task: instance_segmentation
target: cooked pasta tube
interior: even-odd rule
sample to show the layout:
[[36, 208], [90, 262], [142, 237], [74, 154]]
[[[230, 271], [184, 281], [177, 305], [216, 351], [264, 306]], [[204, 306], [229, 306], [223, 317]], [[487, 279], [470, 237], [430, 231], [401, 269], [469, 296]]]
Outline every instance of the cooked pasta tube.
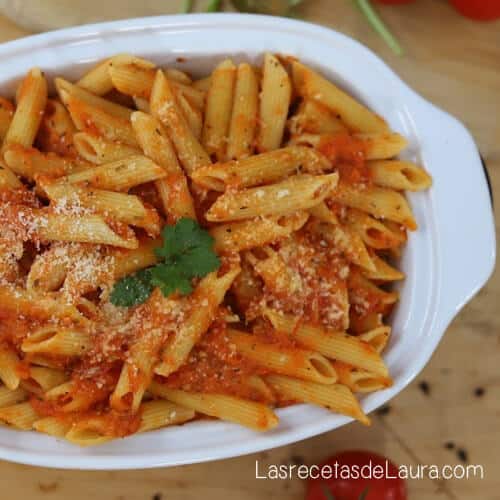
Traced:
[[237, 252], [265, 245], [288, 237], [295, 231], [301, 228], [306, 222], [308, 218], [308, 213], [304, 211], [289, 215], [270, 217], [260, 217], [246, 221], [229, 223], [214, 227], [210, 232], [215, 241], [215, 250], [219, 252]]
[[71, 428], [72, 424], [71, 419], [67, 418], [55, 417], [47, 417], [36, 420], [32, 425], [32, 426], [36, 431], [56, 437], [64, 437]]
[[75, 324], [82, 325], [87, 324], [86, 318], [82, 316], [76, 307], [61, 301], [59, 297], [47, 295], [40, 296], [40, 294], [18, 287], [0, 285], [0, 302], [6, 312], [19, 315], [19, 311], [28, 311], [36, 318], [43, 321], [58, 319], [71, 319]]
[[364, 413], [356, 399], [349, 388], [341, 384], [324, 385], [309, 381], [301, 380], [290, 377], [279, 375], [268, 375], [264, 378], [275, 390], [282, 400], [308, 403], [324, 407], [332, 411], [355, 418], [365, 425], [370, 425], [370, 420]]
[[75, 125], [78, 130], [92, 134], [101, 136], [110, 141], [118, 141], [124, 143], [129, 146], [137, 147], [137, 143], [131, 126], [129, 117], [118, 116], [119, 113], [113, 114], [103, 109], [97, 105], [92, 105], [86, 100], [69, 93], [63, 88], [59, 92], [61, 99], [67, 108]]
[[311, 225], [312, 231], [321, 236], [325, 241], [330, 243], [341, 251], [349, 261], [365, 269], [374, 271], [377, 268], [362, 239], [356, 232], [347, 226], [340, 224], [334, 224], [319, 222]]
[[292, 88], [291, 82], [287, 72], [277, 58], [270, 53], [266, 53], [264, 57], [264, 62], [262, 80], [262, 88], [260, 96], [259, 115], [259, 126], [257, 138], [257, 148], [259, 152], [271, 151], [280, 147], [282, 141], [291, 98]]
[[398, 231], [394, 231], [385, 224], [366, 213], [362, 211], [354, 209], [348, 209], [346, 212], [346, 224], [359, 234], [365, 243], [369, 246], [375, 249], [386, 249], [398, 247], [406, 241], [406, 236], [404, 232]]
[[172, 425], [180, 424], [193, 419], [195, 415], [195, 411], [165, 400], [155, 400], [143, 403], [140, 408], [141, 422], [137, 432], [144, 432]]
[[91, 340], [90, 336], [87, 332], [50, 326], [42, 327], [33, 333], [23, 341], [21, 348], [23, 352], [29, 353], [33, 352], [50, 354], [64, 356], [82, 356], [91, 346]]
[[158, 259], [155, 253], [156, 248], [161, 247], [162, 243], [161, 239], [150, 239], [140, 241], [138, 246], [136, 249], [128, 250], [117, 249], [113, 255], [113, 273], [115, 280], [117, 280], [125, 276], [150, 266], [156, 263]]
[[301, 103], [296, 113], [288, 121], [288, 129], [292, 135], [299, 135], [303, 133], [320, 134], [330, 134], [347, 131], [346, 127], [337, 116], [322, 104], [312, 99], [304, 99]]
[[221, 62], [215, 69], [212, 74], [210, 85], [205, 102], [205, 116], [202, 134], [202, 143], [205, 149], [211, 157], [215, 157], [219, 161], [224, 161], [232, 109], [234, 88], [236, 73], [236, 69], [232, 61], [228, 59]]
[[296, 211], [310, 208], [320, 203], [332, 192], [338, 182], [338, 173], [316, 176], [306, 175], [299, 175], [275, 184], [242, 190], [235, 192], [227, 192], [218, 198], [205, 215], [207, 220], [216, 222], [245, 219], [262, 215], [285, 215]]
[[12, 426], [21, 430], [30, 430], [32, 427], [34, 422], [40, 418], [29, 402], [25, 402], [0, 408], [0, 420]]
[[381, 160], [379, 161], [372, 161], [368, 163], [371, 179], [379, 186], [400, 190], [418, 191], [428, 189], [432, 183], [432, 179], [423, 168], [419, 167], [413, 163], [407, 161], [389, 160]]
[[100, 62], [81, 77], [76, 84], [78, 86], [97, 96], [101, 96], [110, 92], [113, 88], [113, 84], [109, 72], [110, 65], [112, 64], [112, 59], [108, 58]]
[[113, 231], [101, 217], [96, 215], [66, 215], [36, 210], [32, 219], [33, 232], [40, 240], [53, 241], [62, 241], [101, 244], [133, 249], [138, 247], [138, 242], [133, 233], [129, 233], [123, 237]]
[[335, 213], [329, 208], [325, 202], [321, 202], [321, 203], [313, 207], [308, 210], [310, 214], [320, 221], [336, 225], [339, 223], [338, 219]]
[[73, 136], [77, 129], [73, 123], [68, 111], [60, 101], [55, 99], [48, 99], [44, 113], [36, 139], [37, 147], [47, 152], [51, 152], [65, 156], [76, 157], [73, 141]]
[[161, 71], [157, 71], [153, 87], [151, 91], [150, 105], [152, 114], [158, 118], [166, 127], [170, 138], [174, 145], [181, 164], [187, 173], [190, 174], [195, 170], [200, 167], [211, 163], [209, 156], [193, 134], [179, 108], [170, 83]]
[[390, 336], [391, 328], [388, 326], [380, 326], [364, 332], [359, 334], [358, 338], [370, 344], [377, 352], [381, 353], [387, 345]]
[[36, 175], [43, 175], [53, 177], [58, 177], [72, 173], [86, 170], [92, 168], [93, 164], [80, 160], [59, 156], [53, 153], [44, 153], [32, 148], [26, 148], [17, 144], [12, 144], [5, 149], [4, 154], [4, 160], [11, 171], [29, 180], [34, 180]]
[[13, 172], [4, 166], [0, 162], [0, 190], [7, 189], [18, 189], [23, 187], [22, 183]]
[[302, 322], [299, 318], [289, 315], [285, 315], [267, 308], [262, 312], [271, 322], [274, 328], [279, 331], [285, 332], [299, 343], [332, 359], [338, 360], [366, 370], [383, 377], [388, 377], [388, 370], [380, 356], [372, 346], [357, 337], [341, 332], [334, 332]]
[[83, 447], [90, 446], [95, 446], [103, 444], [113, 439], [111, 435], [106, 435], [105, 424], [102, 418], [96, 417], [91, 418], [86, 418], [72, 425], [64, 436], [66, 440], [72, 443]]
[[47, 100], [47, 84], [44, 74], [37, 68], [33, 68], [28, 73], [24, 79], [19, 89], [17, 97], [17, 106], [3, 141], [3, 148], [10, 144], [19, 144], [24, 147], [32, 147], [39, 128], [45, 108]]
[[218, 394], [210, 394], [192, 393], [171, 389], [164, 385], [153, 381], [148, 390], [155, 395], [166, 399], [187, 408], [191, 408], [197, 412], [206, 415], [237, 423], [258, 431], [270, 430], [278, 424], [278, 419], [274, 412], [265, 405], [257, 402], [249, 401], [226, 395]]
[[215, 316], [216, 311], [235, 278], [240, 272], [239, 266], [234, 266], [221, 276], [218, 276], [216, 271], [211, 273], [201, 280], [193, 293], [192, 300], [193, 307], [189, 315], [175, 334], [167, 342], [161, 355], [161, 361], [155, 368], [155, 373], [166, 376], [177, 370], [187, 359], [193, 347], [209, 327]]
[[294, 61], [292, 64], [294, 88], [300, 95], [312, 99], [322, 104], [332, 111], [352, 130], [362, 132], [383, 132], [389, 129], [386, 122], [355, 99], [339, 88], [334, 84], [298, 61]]
[[416, 230], [417, 226], [416, 222], [406, 199], [399, 193], [393, 190], [374, 186], [368, 186], [363, 189], [359, 189], [344, 182], [340, 181], [330, 195], [333, 200], [349, 207], [358, 209], [366, 212], [374, 216], [396, 222], [402, 224], [412, 230]]
[[332, 169], [328, 160], [319, 153], [310, 148], [302, 147], [288, 147], [249, 157], [244, 159], [210, 165], [197, 169], [192, 175], [194, 182], [206, 188], [218, 191], [223, 191], [229, 186], [236, 186], [240, 188], [249, 187], [276, 182], [281, 180], [293, 173], [303, 173], [318, 174]]
[[102, 137], [84, 132], [79, 132], [73, 136], [74, 145], [79, 155], [86, 160], [94, 164], [100, 165], [113, 162], [118, 160], [122, 160], [140, 154], [139, 150], [130, 146], [117, 142], [109, 141]]
[[90, 185], [94, 187], [106, 190], [122, 191], [126, 191], [132, 187], [165, 177], [167, 174], [164, 169], [157, 165], [152, 160], [140, 155], [126, 158], [102, 165], [80, 172], [74, 173], [58, 179], [58, 182], [64, 183]]
[[373, 252], [370, 256], [371, 260], [374, 265], [373, 269], [362, 269], [361, 272], [366, 278], [370, 280], [381, 281], [395, 281], [404, 279], [405, 277], [404, 273], [393, 267], [375, 253]]
[[338, 375], [340, 383], [348, 387], [353, 393], [368, 393], [382, 390], [392, 385], [392, 382], [390, 378], [383, 378], [367, 371], [358, 369], [350, 365], [336, 361], [333, 365]]
[[171, 82], [172, 88], [175, 94], [181, 94], [189, 100], [197, 109], [202, 109], [205, 97], [205, 92], [195, 88], [184, 82], [179, 81], [179, 74], [168, 70], [160, 71], [153, 66], [147, 67], [134, 61], [114, 61], [112, 66], [109, 71], [114, 87], [122, 93], [135, 97], [149, 99], [152, 93], [156, 72], [161, 71], [163, 75]]
[[231, 343], [235, 345], [237, 351], [257, 364], [266, 368], [272, 372], [312, 381], [324, 384], [334, 384], [337, 380], [337, 376], [332, 366], [331, 362], [319, 353], [298, 348], [287, 348], [264, 342], [254, 335], [228, 328], [227, 335]]
[[67, 381], [68, 377], [64, 371], [52, 368], [31, 365], [29, 369], [29, 378], [21, 381], [21, 385], [24, 389], [42, 396], [43, 393]]
[[11, 347], [5, 344], [0, 344], [0, 379], [8, 389], [15, 390], [19, 386], [20, 380], [20, 376], [17, 369], [20, 360], [15, 350]]
[[354, 307], [355, 312], [358, 308], [364, 313], [368, 312], [364, 309], [369, 309], [374, 306], [376, 311], [385, 313], [399, 299], [399, 294], [395, 291], [389, 292], [382, 289], [377, 286], [363, 275], [360, 270], [355, 269], [351, 269], [348, 279], [349, 298]]
[[62, 96], [68, 96], [79, 100], [94, 108], [100, 109], [112, 116], [129, 121], [132, 110], [121, 105], [98, 96], [86, 90], [80, 86], [75, 85], [61, 78], [55, 78], [54, 82], [58, 93], [62, 101], [67, 104], [66, 99]]
[[22, 402], [26, 400], [28, 396], [28, 394], [21, 386], [16, 389], [12, 390], [5, 386], [0, 386], [0, 408], [15, 405]]
[[190, 129], [194, 136], [197, 140], [201, 140], [202, 131], [203, 127], [203, 115], [202, 111], [197, 108], [192, 104], [189, 101], [182, 93], [177, 93], [177, 101], [179, 108], [187, 123]]
[[254, 139], [257, 127], [258, 99], [258, 83], [256, 73], [249, 64], [243, 63], [238, 66], [235, 86], [228, 141], [226, 158], [230, 160], [248, 157], [252, 153]]
[[44, 400], [58, 402], [60, 408], [63, 413], [70, 413], [78, 411], [85, 411], [91, 408], [94, 404], [107, 398], [108, 393], [107, 391], [99, 390], [87, 391], [77, 388], [74, 381], [70, 380], [47, 391], [44, 396]]
[[75, 185], [64, 183], [55, 183], [45, 184], [41, 183], [40, 185], [43, 189], [51, 201], [57, 205], [62, 204], [69, 209], [74, 206], [90, 210], [102, 214], [107, 217], [112, 217], [116, 220], [146, 229], [149, 235], [156, 236], [160, 233], [160, 219], [155, 209], [146, 207], [142, 201], [138, 196], [106, 190], [82, 187]]
[[15, 108], [13, 104], [8, 100], [4, 98], [0, 97], [0, 146], [6, 134], [11, 123]]
[[131, 121], [139, 143], [145, 154], [166, 171], [167, 177], [157, 180], [155, 185], [161, 199], [165, 212], [175, 219], [186, 217], [196, 219], [196, 215], [193, 201], [185, 175], [178, 161], [172, 144], [163, 126], [157, 118], [142, 112], [134, 112]]

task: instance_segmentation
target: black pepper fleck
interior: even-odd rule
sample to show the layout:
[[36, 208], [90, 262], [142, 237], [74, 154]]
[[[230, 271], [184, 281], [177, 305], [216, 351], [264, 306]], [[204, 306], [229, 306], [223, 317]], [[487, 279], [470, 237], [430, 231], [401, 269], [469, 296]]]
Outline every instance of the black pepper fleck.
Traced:
[[449, 450], [453, 450], [455, 448], [455, 444], [451, 441], [445, 443], [444, 447]]
[[421, 390], [423, 394], [427, 396], [430, 395], [430, 387], [429, 383], [425, 381], [421, 381], [418, 385], [419, 389]]
[[477, 387], [474, 391], [474, 395], [479, 398], [484, 396], [485, 392], [485, 389], [482, 387]]
[[161, 493], [157, 493], [152, 496], [152, 500], [162, 500], [162, 495]]
[[457, 449], [457, 458], [462, 462], [467, 463], [468, 461], [468, 454], [466, 450], [462, 448], [458, 448], [460, 449]]

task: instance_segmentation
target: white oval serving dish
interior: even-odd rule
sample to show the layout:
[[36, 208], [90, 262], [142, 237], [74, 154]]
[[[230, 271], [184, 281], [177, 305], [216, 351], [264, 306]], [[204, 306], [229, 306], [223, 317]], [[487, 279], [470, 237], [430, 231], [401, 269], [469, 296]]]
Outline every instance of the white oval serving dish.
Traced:
[[[116, 53], [129, 52], [151, 59], [158, 63], [173, 65], [200, 75], [205, 74], [223, 57], [230, 56], [237, 60], [258, 60], [266, 50], [297, 56], [355, 95], [387, 120], [392, 128], [408, 137], [410, 144], [406, 156], [422, 164], [433, 176], [434, 184], [430, 191], [409, 196], [420, 229], [410, 237], [400, 265], [408, 277], [400, 288], [401, 300], [392, 317], [393, 336], [384, 356], [394, 379], [392, 388], [362, 397], [363, 409], [369, 413], [396, 395], [419, 373], [430, 358], [451, 320], [471, 297], [485, 284], [493, 269], [495, 261], [495, 237], [493, 217], [487, 185], [476, 146], [463, 125], [419, 96], [397, 77], [377, 56], [355, 41], [337, 32], [311, 24], [280, 18], [231, 14], [204, 14], [145, 18], [79, 27], [35, 36], [0, 45], [0, 95], [12, 94], [22, 75], [32, 66], [39, 66], [51, 77], [61, 75], [75, 79], [96, 61]], [[106, 469], [144, 468], [192, 463], [237, 456], [290, 443], [340, 427], [352, 419], [307, 405], [299, 405], [279, 410], [280, 426], [271, 432], [259, 434], [225, 422], [201, 421], [135, 436], [90, 449], [81, 449], [49, 436], [0, 428], [0, 458], [21, 463], [61, 468]]]

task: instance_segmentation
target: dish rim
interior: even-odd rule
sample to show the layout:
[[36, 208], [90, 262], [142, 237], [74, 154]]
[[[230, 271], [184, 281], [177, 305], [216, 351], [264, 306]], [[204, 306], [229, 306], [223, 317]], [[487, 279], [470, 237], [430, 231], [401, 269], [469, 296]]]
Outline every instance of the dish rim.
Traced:
[[[339, 44], [368, 61], [389, 80], [399, 99], [404, 97], [411, 116], [417, 120], [435, 120], [446, 124], [447, 132], [455, 140], [460, 139], [470, 161], [470, 171], [480, 170], [479, 156], [470, 134], [457, 120], [422, 98], [411, 89], [376, 55], [360, 43], [334, 30], [301, 21], [265, 16], [237, 14], [191, 14], [182, 15], [139, 18], [80, 26], [36, 35], [6, 43], [0, 46], [0, 56], [14, 57], [18, 55], [71, 43], [78, 44], [101, 37], [119, 38], [122, 33], [144, 33], [165, 30], [169, 32], [184, 29], [194, 30], [207, 29], [232, 29], [236, 26], [258, 32], [268, 29], [274, 37], [290, 33], [308, 40], [331, 40], [332, 45]], [[195, 451], [186, 450], [170, 454], [168, 448], [159, 453], [121, 455], [100, 453], [108, 448], [112, 450], [113, 445], [107, 445], [76, 455], [69, 455], [59, 452], [24, 451], [7, 447], [0, 442], [0, 458], [21, 463], [63, 468], [98, 469], [128, 469], [178, 465], [238, 456], [280, 446], [326, 432], [350, 422], [349, 418], [336, 415], [329, 418], [322, 418], [322, 410], [307, 406], [308, 415], [318, 415], [318, 424], [257, 436], [243, 429], [238, 435], [249, 437], [246, 443], [229, 442], [214, 449], [209, 443]], [[433, 309], [426, 310], [428, 327], [431, 332], [427, 337], [428, 342], [414, 361], [397, 380], [392, 388], [380, 392], [362, 407], [369, 412], [384, 404], [410, 383], [424, 367], [439, 343], [449, 323], [458, 312], [486, 282], [494, 267], [495, 259], [495, 239], [492, 210], [482, 205], [475, 212], [480, 212], [485, 226], [485, 247], [482, 251], [481, 268], [477, 267], [478, 274], [466, 284], [462, 283], [460, 293], [454, 292], [452, 299], [443, 297], [448, 292], [442, 283], [445, 278], [452, 276], [441, 258], [448, 247], [435, 226], [431, 229], [436, 239], [434, 243], [434, 285], [433, 292], [437, 301]], [[193, 429], [204, 425], [205, 432], [216, 432], [233, 426], [220, 422], [196, 422], [189, 424]], [[474, 177], [478, 184], [475, 191], [479, 202], [482, 194], [488, 193], [482, 170], [480, 179], [475, 171]], [[281, 417], [303, 411], [306, 404], [278, 410]], [[231, 52], [224, 46], [219, 55]], [[161, 432], [170, 433], [178, 429], [167, 429]], [[434, 199], [430, 202], [437, 206], [439, 200]], [[314, 64], [323, 67], [322, 62], [318, 60]], [[31, 434], [27, 432], [26, 439], [30, 439]]]

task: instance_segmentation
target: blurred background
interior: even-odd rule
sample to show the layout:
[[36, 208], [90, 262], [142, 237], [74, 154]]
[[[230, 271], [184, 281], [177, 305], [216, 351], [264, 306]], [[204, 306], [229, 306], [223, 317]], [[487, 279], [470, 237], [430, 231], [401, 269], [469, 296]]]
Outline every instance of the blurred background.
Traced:
[[[500, 378], [498, 367], [500, 348], [500, 317], [497, 312], [500, 301], [500, 274], [497, 270], [487, 285], [452, 323], [429, 365], [407, 389], [374, 415], [371, 429], [354, 423], [333, 432], [281, 448], [244, 457], [205, 464], [147, 471], [101, 472], [65, 471], [37, 468], [0, 462], [0, 489], [2, 499], [95, 500], [183, 500], [233, 498], [244, 500], [269, 498], [293, 500], [305, 498], [306, 485], [300, 480], [255, 480], [255, 461], [259, 460], [262, 470], [270, 464], [317, 463], [343, 449], [363, 449], [380, 453], [401, 464], [482, 464], [485, 471], [485, 479], [453, 480], [446, 481], [427, 479], [409, 481], [409, 498], [421, 500], [467, 499], [498, 500], [500, 496], [499, 456], [500, 440]], [[174, 14], [187, 10], [202, 12], [208, 10], [264, 9], [269, 13], [289, 15], [338, 30], [360, 41], [376, 52], [417, 92], [463, 121], [473, 134], [490, 173], [493, 192], [497, 199], [496, 214], [499, 221], [500, 179], [500, 123], [497, 118], [500, 105], [500, 21], [493, 18], [500, 16], [500, 0], [452, 0], [455, 6], [446, 0], [382, 0], [370, 2], [349, 0], [271, 0], [266, 2], [251, 0], [231, 2], [156, 0], [0, 0], [0, 43], [36, 32], [83, 23], [149, 15]], [[452, 190], [454, 165], [449, 163], [450, 185]]]

